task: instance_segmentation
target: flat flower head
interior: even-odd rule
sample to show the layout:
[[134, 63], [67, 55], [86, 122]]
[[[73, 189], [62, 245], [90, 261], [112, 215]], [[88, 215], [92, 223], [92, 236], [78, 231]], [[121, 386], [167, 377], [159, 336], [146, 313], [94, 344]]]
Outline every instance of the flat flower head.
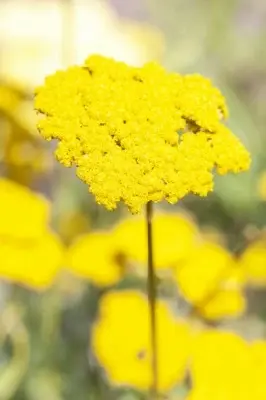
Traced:
[[226, 104], [219, 90], [212, 86], [209, 80], [199, 75], [182, 75], [170, 73], [156, 63], [145, 64], [142, 68], [132, 67], [105, 57], [95, 55], [88, 58], [83, 66], [72, 67], [48, 77], [44, 85], [36, 90], [35, 108], [45, 116], [39, 123], [39, 130], [46, 140], [59, 139], [56, 156], [61, 163], [68, 167], [74, 165], [78, 176], [86, 183], [98, 202], [110, 209], [114, 209], [119, 201], [123, 201], [133, 213], [139, 212], [142, 206], [149, 201], [157, 202], [164, 199], [173, 204], [190, 192], [205, 197], [213, 188], [213, 169], [222, 174], [247, 170], [250, 163], [249, 153], [235, 136], [221, 122], [227, 115]]
[[[100, 303], [100, 313], [98, 321], [95, 323], [92, 334], [92, 344], [96, 358], [103, 368], [112, 384], [131, 386], [144, 390], [148, 390], [152, 382], [151, 353], [148, 301], [145, 296], [135, 291], [128, 290], [120, 292], [111, 292], [104, 296]], [[159, 300], [157, 304], [157, 330], [158, 360], [158, 378], [159, 390], [163, 392], [168, 390], [184, 379], [188, 359], [190, 338], [189, 329], [186, 323], [175, 318], [166, 304]]]
[[67, 254], [66, 261], [67, 266], [71, 271], [80, 276], [89, 280], [97, 286], [103, 287], [113, 285], [122, 279], [124, 274], [123, 261], [123, 257], [120, 257], [119, 249], [116, 247], [116, 243], [113, 239], [112, 235], [104, 232], [97, 232], [84, 235], [77, 239], [70, 247]]

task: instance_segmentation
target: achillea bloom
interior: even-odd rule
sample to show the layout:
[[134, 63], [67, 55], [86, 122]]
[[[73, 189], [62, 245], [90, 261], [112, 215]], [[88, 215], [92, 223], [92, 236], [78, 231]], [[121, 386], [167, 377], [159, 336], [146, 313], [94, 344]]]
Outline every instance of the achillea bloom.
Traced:
[[0, 82], [0, 120], [4, 122], [1, 126], [0, 149], [1, 147], [0, 160], [5, 166], [5, 175], [11, 179], [23, 184], [28, 184], [34, 177], [38, 173], [47, 171], [51, 164], [50, 156], [46, 149], [36, 129], [36, 114], [32, 108], [32, 102], [26, 97], [30, 95], [19, 87]]
[[260, 239], [250, 244], [244, 251], [240, 258], [240, 263], [246, 274], [248, 282], [252, 285], [256, 287], [266, 287], [266, 239], [265, 239]]
[[225, 318], [231, 318], [240, 316], [246, 311], [246, 298], [243, 290], [247, 282], [246, 279], [246, 275], [242, 267], [238, 263], [234, 263], [233, 259], [227, 272], [224, 277], [218, 285], [216, 289], [207, 301], [200, 306], [199, 311], [204, 318], [210, 320], [219, 320]]
[[[150, 332], [148, 302], [145, 296], [135, 291], [123, 291], [119, 292], [110, 292], [101, 299], [99, 320], [95, 324], [92, 334], [92, 345], [96, 356], [99, 362], [105, 370], [109, 379], [113, 384], [131, 386], [144, 390], [150, 388], [152, 380]], [[157, 304], [157, 313], [158, 375], [158, 381], [159, 390], [163, 392], [169, 390], [184, 378], [188, 359], [190, 339], [189, 329], [186, 323], [178, 320], [174, 317], [165, 303], [159, 300]]]
[[246, 307], [246, 300], [243, 292], [243, 288], [246, 282], [246, 277], [243, 270], [239, 264], [235, 262], [231, 254], [221, 247], [216, 244], [209, 242], [205, 242], [195, 247], [185, 259], [177, 265], [174, 274], [178, 288], [186, 300], [191, 303], [200, 315], [209, 320], [217, 320], [225, 318], [238, 316], [244, 312]]
[[[186, 257], [195, 245], [198, 233], [196, 225], [183, 215], [171, 213], [158, 213], [154, 215], [153, 222], [154, 259], [154, 264], [156, 268], [161, 269], [172, 267], [179, 261]], [[138, 217], [122, 220], [113, 230], [114, 239], [119, 247], [122, 254], [124, 254], [129, 261], [139, 263], [140, 266], [146, 266], [147, 254], [147, 244], [146, 223], [144, 218]]]
[[192, 391], [186, 400], [202, 400], [210, 398], [217, 400], [231, 400], [240, 399], [247, 400], [251, 399], [260, 400], [264, 399], [266, 395], [265, 377], [266, 367], [266, 341], [256, 341], [250, 344], [235, 334], [226, 332], [210, 330], [202, 333], [195, 339], [194, 346], [192, 353], [191, 372], [192, 382]]
[[142, 68], [132, 67], [105, 57], [95, 55], [88, 58], [83, 66], [77, 66], [58, 72], [47, 78], [44, 85], [36, 90], [35, 108], [46, 117], [39, 122], [39, 130], [46, 140], [59, 139], [55, 157], [67, 168], [75, 164], [77, 175], [87, 184], [99, 203], [113, 210], [119, 201], [123, 201], [133, 213], [137, 212], [149, 201], [157, 202], [164, 199], [171, 203], [175, 203], [189, 193], [205, 196], [213, 189], [213, 169], [222, 174], [249, 169], [250, 155], [237, 138], [220, 121], [228, 115], [224, 99], [218, 89], [214, 88], [209, 80], [199, 75], [181, 75], [166, 72], [162, 67], [154, 63], [145, 64]]
[[8, 279], [34, 288], [44, 288], [48, 286], [53, 282], [58, 271], [61, 266], [63, 254], [63, 247], [58, 237], [49, 231], [49, 203], [43, 197], [33, 193], [28, 189], [8, 180], [0, 179], [0, 197], [1, 201], [0, 222], [0, 278]]
[[251, 393], [251, 382], [250, 377], [252, 372], [252, 368], [250, 364], [250, 357], [248, 345], [242, 338], [233, 333], [211, 330], [202, 333], [195, 340], [192, 356], [191, 369], [192, 385], [193, 389], [187, 400], [202, 400], [208, 398], [220, 400], [227, 399], [231, 400], [238, 399], [245, 399], [254, 398]]
[[112, 235], [102, 232], [98, 232], [82, 236], [75, 241], [69, 248], [66, 259], [66, 266], [74, 273], [89, 280], [97, 286], [101, 287], [113, 285], [122, 279], [124, 272], [123, 257], [120, 257], [120, 253], [116, 246], [116, 243], [113, 239]]
[[194, 249], [182, 263], [176, 265], [175, 273], [175, 277], [179, 288], [184, 297], [193, 304], [197, 305], [198, 304], [204, 303], [206, 298], [213, 294], [227, 275], [228, 271], [232, 264], [232, 259], [230, 254], [226, 250], [219, 246], [210, 242], [204, 242]]
[[27, 188], [9, 180], [2, 178], [0, 182], [1, 216], [0, 221], [0, 237], [13, 237], [27, 239], [35, 239], [43, 235], [47, 228], [47, 222], [49, 221], [50, 209], [49, 202], [43, 197], [35, 194]]
[[52, 233], [48, 232], [36, 240], [27, 240], [12, 238], [8, 239], [0, 237], [0, 257], [1, 261], [0, 272], [0, 277], [9, 280], [19, 283], [31, 288], [38, 289], [44, 289], [50, 286], [54, 281], [62, 264], [63, 247], [58, 237]]

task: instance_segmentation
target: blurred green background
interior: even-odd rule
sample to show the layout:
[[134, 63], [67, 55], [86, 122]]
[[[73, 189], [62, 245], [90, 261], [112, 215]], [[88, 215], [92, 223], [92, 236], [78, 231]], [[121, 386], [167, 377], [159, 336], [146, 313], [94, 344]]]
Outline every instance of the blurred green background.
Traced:
[[[146, 61], [157, 60], [170, 70], [182, 73], [198, 72], [210, 77], [226, 97], [230, 112], [229, 126], [244, 143], [252, 154], [252, 169], [241, 176], [216, 177], [216, 191], [205, 199], [190, 196], [175, 206], [159, 205], [166, 210], [184, 210], [192, 213], [202, 229], [211, 228], [223, 233], [227, 247], [233, 252], [239, 253], [246, 244], [261, 235], [266, 224], [266, 182], [264, 174], [266, 167], [265, 145], [266, 105], [266, 2], [262, 0], [127, 0], [75, 0], [0, 0], [0, 151], [1, 175], [42, 192], [52, 201], [52, 226], [68, 244], [78, 235], [99, 228], [110, 228], [119, 217], [128, 214], [122, 207], [111, 213], [96, 204], [84, 184], [77, 179], [73, 170], [63, 168], [52, 159], [52, 146], [44, 144], [35, 131], [35, 116], [32, 110], [33, 88], [42, 82], [45, 76], [56, 69], [82, 61], [91, 53], [97, 52], [140, 66]], [[90, 353], [89, 342], [89, 327], [97, 312], [97, 301], [101, 291], [86, 282], [66, 276], [57, 284], [42, 293], [5, 281], [0, 282], [0, 400], [27, 400], [114, 399], [129, 400], [143, 396], [130, 390], [111, 389], [102, 377]], [[256, 336], [261, 332], [266, 311], [265, 290], [255, 291], [249, 293], [251, 311], [236, 329], [246, 331], [252, 322], [252, 335]], [[4, 102], [4, 88], [20, 98], [18, 107], [12, 108], [13, 102]], [[19, 154], [13, 146], [22, 143]]]

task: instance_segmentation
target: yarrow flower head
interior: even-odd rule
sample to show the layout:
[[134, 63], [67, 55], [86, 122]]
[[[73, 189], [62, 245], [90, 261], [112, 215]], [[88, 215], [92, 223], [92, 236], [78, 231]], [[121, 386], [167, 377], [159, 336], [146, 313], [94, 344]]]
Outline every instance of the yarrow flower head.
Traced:
[[171, 203], [175, 203], [189, 193], [205, 196], [213, 189], [213, 169], [222, 174], [247, 170], [250, 163], [250, 156], [246, 149], [221, 121], [228, 116], [224, 98], [208, 79], [196, 74], [182, 76], [175, 73], [169, 73], [157, 63], [147, 63], [142, 68], [133, 67], [99, 55], [93, 55], [86, 60], [84, 65], [71, 67], [46, 78], [45, 85], [36, 89], [35, 109], [46, 116], [39, 123], [39, 130], [46, 140], [59, 139], [56, 156], [61, 163], [68, 167], [75, 165], [78, 176], [89, 185], [89, 190], [95, 195], [97, 202], [113, 210], [119, 201], [123, 201], [134, 214], [149, 201], [159, 202], [164, 199]]

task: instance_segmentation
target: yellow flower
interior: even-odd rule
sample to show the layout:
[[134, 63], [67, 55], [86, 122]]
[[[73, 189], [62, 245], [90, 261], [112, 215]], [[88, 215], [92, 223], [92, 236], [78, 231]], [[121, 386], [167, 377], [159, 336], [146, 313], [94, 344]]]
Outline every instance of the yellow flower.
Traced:
[[175, 203], [189, 193], [205, 196], [213, 189], [213, 169], [216, 168], [219, 173], [238, 172], [249, 168], [250, 155], [237, 138], [221, 123], [221, 118], [228, 116], [224, 99], [218, 89], [214, 88], [209, 80], [199, 75], [182, 76], [178, 74], [168, 73], [160, 66], [155, 63], [147, 63], [141, 68], [134, 67], [97, 55], [88, 58], [83, 66], [72, 67], [48, 77], [44, 85], [36, 90], [35, 109], [47, 116], [39, 122], [39, 130], [46, 140], [59, 139], [55, 157], [65, 166], [75, 165], [77, 174], [87, 184], [99, 203], [113, 210], [119, 201], [123, 201], [133, 213], [139, 212], [142, 206], [149, 201], [159, 202], [164, 199], [171, 203]]
[[[210, 330], [202, 333], [195, 339], [192, 351], [191, 373], [193, 389], [191, 394], [188, 400], [197, 400], [209, 398], [222, 400], [225, 399], [243, 399], [252, 398], [250, 388], [250, 374], [251, 370], [250, 365], [250, 356], [248, 344], [240, 337], [235, 334], [221, 331]], [[251, 397], [241, 397], [246, 396], [247, 392]]]
[[245, 311], [246, 307], [246, 300], [241, 290], [237, 289], [233, 289], [227, 290], [218, 290], [216, 294], [214, 295], [212, 299], [207, 302], [200, 307], [200, 312], [203, 317], [210, 320], [219, 320], [225, 317], [235, 317], [241, 315]]
[[69, 249], [67, 259], [66, 258], [67, 267], [73, 272], [82, 277], [86, 278], [98, 286], [107, 286], [115, 284], [122, 279], [124, 272], [123, 258], [120, 254], [115, 242], [110, 234], [102, 232], [98, 232], [82, 236], [75, 241]]
[[0, 197], [1, 201], [0, 222], [0, 277], [24, 284], [31, 287], [38, 288], [44, 288], [52, 283], [59, 269], [62, 265], [63, 250], [62, 245], [58, 237], [49, 231], [49, 219], [50, 209], [48, 201], [41, 196], [32, 192], [27, 188], [5, 179], [0, 179]]
[[0, 268], [0, 277], [6, 279], [22, 284], [35, 289], [44, 289], [52, 284], [56, 277], [60, 268], [62, 267], [63, 251], [62, 245], [58, 237], [54, 234], [48, 232], [38, 239], [26, 240], [7, 239], [0, 236], [0, 257], [1, 261]]
[[243, 269], [239, 263], [231, 261], [230, 267], [225, 275], [224, 279], [218, 284], [216, 290], [211, 297], [201, 304], [198, 310], [202, 316], [206, 319], [213, 320], [218, 320], [230, 317], [230, 318], [239, 316], [245, 312], [246, 308], [246, 299], [243, 290], [246, 283], [246, 277]]
[[228, 271], [232, 264], [232, 259], [230, 254], [223, 248], [211, 242], [204, 242], [194, 249], [191, 252], [186, 259], [178, 264], [175, 270], [175, 276], [178, 287], [185, 299], [193, 304], [198, 305], [205, 302], [209, 297], [213, 295], [221, 283], [227, 275]]
[[266, 285], [266, 240], [262, 239], [254, 242], [249, 245], [245, 250], [242, 255], [240, 259], [240, 263], [246, 274], [248, 282], [253, 285], [259, 287]]
[[[111, 292], [103, 297], [100, 304], [100, 316], [93, 329], [92, 336], [92, 345], [96, 356], [99, 362], [105, 370], [110, 381], [115, 385], [126, 385], [145, 390], [151, 386], [152, 379], [149, 313], [147, 300], [145, 296], [137, 292], [136, 291]], [[189, 329], [186, 323], [176, 320], [165, 303], [159, 300], [157, 304], [157, 312], [158, 374], [159, 391], [166, 391], [170, 389], [184, 378], [188, 357], [190, 338]]]
[[192, 390], [187, 400], [200, 400], [209, 399], [222, 400], [226, 399], [231, 400], [240, 399], [249, 400], [247, 399], [261, 400], [265, 398], [266, 394], [265, 378], [266, 366], [266, 341], [256, 341], [251, 344], [249, 344], [240, 337], [235, 334], [221, 331], [209, 330], [198, 335], [194, 342], [192, 353], [191, 371], [192, 379]]
[[31, 93], [28, 93], [21, 88], [5, 82], [3, 83], [0, 82], [0, 109], [1, 127], [0, 146], [1, 150], [0, 155], [0, 161], [4, 163], [5, 167], [5, 176], [22, 184], [27, 184], [32, 181], [35, 174], [45, 171], [51, 166], [51, 159], [47, 150], [36, 129], [36, 114], [32, 107], [32, 102], [29, 98]]
[[0, 199], [1, 203], [0, 220], [0, 237], [13, 237], [27, 239], [34, 239], [43, 235], [47, 228], [47, 224], [49, 220], [50, 207], [48, 201], [43, 197], [32, 192], [27, 188], [9, 180], [2, 178], [0, 181]]
[[[154, 263], [156, 268], [167, 268], [171, 267], [178, 261], [186, 256], [190, 252], [194, 245], [198, 231], [195, 224], [183, 215], [167, 213], [158, 213], [154, 215], [153, 222]], [[113, 233], [115, 241], [116, 240], [121, 251], [130, 260], [138, 262], [141, 266], [146, 266], [147, 256], [147, 231], [146, 223], [144, 218], [129, 218], [123, 220], [115, 227]]]

